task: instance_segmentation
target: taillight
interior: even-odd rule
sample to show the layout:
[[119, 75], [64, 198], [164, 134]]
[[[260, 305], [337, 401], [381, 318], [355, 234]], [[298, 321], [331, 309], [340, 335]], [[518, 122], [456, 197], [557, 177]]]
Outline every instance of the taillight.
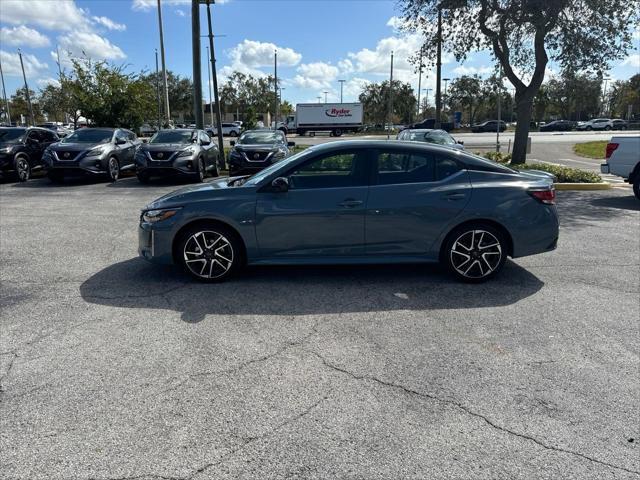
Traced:
[[551, 189], [529, 190], [528, 193], [543, 204], [554, 205], [556, 196], [555, 189]]
[[619, 144], [617, 143], [608, 143], [606, 146], [606, 153], [605, 158], [608, 160], [611, 156], [614, 151], [618, 148]]

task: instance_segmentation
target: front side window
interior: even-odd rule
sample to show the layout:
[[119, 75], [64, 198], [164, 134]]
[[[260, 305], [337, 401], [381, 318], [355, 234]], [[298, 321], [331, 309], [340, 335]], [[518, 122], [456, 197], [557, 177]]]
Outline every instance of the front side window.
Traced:
[[26, 132], [26, 129], [20, 128], [0, 128], [0, 143], [16, 143], [22, 141], [23, 138]]
[[[352, 152], [337, 152], [317, 157], [307, 162], [291, 171], [288, 176], [291, 189], [339, 188], [344, 187], [356, 186], [365, 184], [363, 172], [361, 171], [364, 165], [365, 157], [366, 153]], [[362, 157], [362, 161], [358, 160]]]

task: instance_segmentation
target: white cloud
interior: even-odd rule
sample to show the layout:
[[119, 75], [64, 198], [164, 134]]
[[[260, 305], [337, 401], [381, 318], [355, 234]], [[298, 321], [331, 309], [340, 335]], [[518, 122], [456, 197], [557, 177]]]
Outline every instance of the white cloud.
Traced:
[[629, 66], [637, 68], [640, 68], [640, 54], [633, 54], [629, 56], [619, 65], [624, 66]]
[[[3, 73], [4, 75], [9, 76], [22, 77], [22, 72], [18, 53], [10, 53], [0, 49], [0, 63], [2, 63]], [[38, 75], [42, 71], [48, 69], [48, 64], [41, 62], [32, 54], [22, 54], [25, 72], [27, 77]]]
[[356, 100], [359, 95], [367, 84], [371, 83], [368, 79], [355, 77], [344, 83], [344, 87], [343, 92], [345, 99], [348, 97], [352, 97]]
[[181, 9], [176, 9], [175, 11], [176, 15], [180, 16], [181, 17], [185, 17], [187, 16], [185, 11]]
[[83, 11], [77, 7], [73, 0], [58, 0], [54, 3], [49, 0], [7, 1], [2, 0], [2, 21], [8, 23], [20, 25], [31, 24], [54, 30], [74, 30], [80, 27], [86, 26], [87, 20]]
[[298, 74], [291, 81], [292, 84], [301, 88], [315, 88], [313, 89], [329, 88], [332, 82], [334, 82], [339, 72], [338, 68], [330, 64], [322, 62], [315, 62], [307, 64], [301, 64], [297, 69]]
[[[76, 57], [85, 56], [93, 59], [104, 60], [120, 60], [126, 58], [124, 52], [117, 46], [111, 43], [109, 40], [94, 33], [80, 31], [72, 33], [69, 33], [59, 37], [60, 50], [61, 60], [67, 63], [69, 54]], [[56, 52], [51, 52], [52, 57], [56, 59]]]
[[488, 66], [483, 66], [477, 67], [460, 65], [453, 69], [453, 72], [459, 75], [472, 75], [476, 74], [482, 77], [489, 75], [494, 71], [494, 67]]
[[232, 61], [232, 65], [243, 65], [252, 68], [270, 66], [274, 65], [274, 53], [277, 49], [278, 55], [278, 66], [293, 66], [298, 64], [302, 57], [302, 55], [290, 48], [283, 47], [279, 47], [272, 43], [255, 41], [246, 39], [231, 49], [228, 54]]
[[122, 31], [126, 30], [126, 25], [115, 22], [107, 17], [103, 16], [93, 16], [92, 19], [94, 22], [99, 24], [105, 27], [110, 30]]
[[49, 38], [36, 30], [22, 25], [13, 28], [7, 27], [2, 27], [0, 30], [0, 44], [15, 46], [25, 45], [34, 48], [44, 47], [50, 44]]
[[49, 85], [53, 85], [57, 87], [61, 85], [60, 84], [59, 80], [51, 77], [46, 77], [48, 78], [44, 78], [36, 80], [36, 82], [40, 88], [44, 88]]
[[351, 60], [347, 59], [342, 59], [338, 62], [338, 66], [343, 74], [348, 74], [353, 72], [354, 70], [354, 66]]

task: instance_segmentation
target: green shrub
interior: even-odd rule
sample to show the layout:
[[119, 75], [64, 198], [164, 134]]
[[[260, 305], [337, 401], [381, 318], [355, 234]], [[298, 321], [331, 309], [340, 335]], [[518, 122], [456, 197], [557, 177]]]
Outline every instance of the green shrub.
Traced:
[[510, 166], [511, 155], [492, 151], [490, 152], [483, 152], [481, 155], [488, 159], [511, 167], [517, 170], [538, 170], [548, 172], [556, 176], [558, 183], [599, 183], [603, 181], [600, 175], [596, 173], [574, 168], [552, 164], [542, 163], [528, 163]]

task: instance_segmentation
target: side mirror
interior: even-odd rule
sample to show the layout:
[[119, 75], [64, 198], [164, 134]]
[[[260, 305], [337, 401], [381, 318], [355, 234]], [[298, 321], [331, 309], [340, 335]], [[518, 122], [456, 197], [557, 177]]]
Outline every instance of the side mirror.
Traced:
[[230, 142], [230, 146], [235, 146], [236, 142], [232, 140]]
[[289, 182], [288, 178], [284, 177], [279, 177], [275, 179], [274, 179], [271, 184], [273, 191], [278, 192], [287, 192], [289, 189]]
[[126, 143], [126, 140], [122, 138], [116, 138], [116, 145], [122, 145]]
[[457, 141], [458, 144], [463, 145], [464, 145], [464, 141]]
[[290, 147], [295, 147], [296, 144], [294, 143], [296, 142], [290, 141], [288, 143], [287, 141], [287, 146]]
[[211, 143], [211, 141], [207, 140], [203, 140], [205, 141], [201, 141], [201, 145], [206, 146], [210, 145]]

